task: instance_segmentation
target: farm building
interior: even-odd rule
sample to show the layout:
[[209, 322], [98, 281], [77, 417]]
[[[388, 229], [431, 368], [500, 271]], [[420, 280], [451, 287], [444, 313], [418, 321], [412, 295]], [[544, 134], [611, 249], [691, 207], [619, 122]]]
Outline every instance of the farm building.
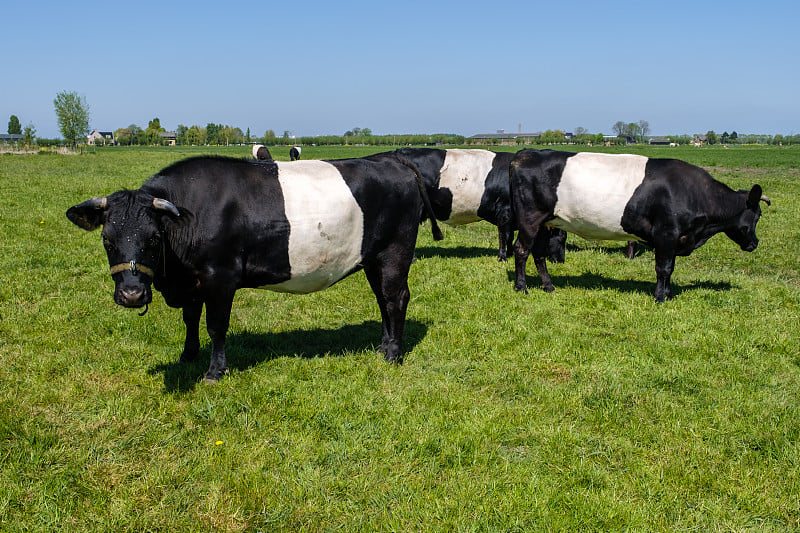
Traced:
[[[115, 140], [113, 132], [104, 132], [94, 129], [87, 137], [87, 144], [92, 145], [98, 144], [113, 145], [115, 144]], [[96, 141], [101, 141], [99, 143]]]
[[[543, 136], [543, 132], [527, 133], [508, 133], [504, 130], [499, 130], [494, 133], [479, 134], [473, 135], [468, 138], [475, 143], [491, 143], [498, 142], [501, 144], [515, 144], [532, 142], [536, 142]], [[572, 140], [575, 134], [571, 133], [564, 133], [564, 139], [568, 142]]]
[[158, 134], [165, 143], [170, 146], [176, 146], [176, 132], [159, 132]]
[[476, 142], [487, 142], [498, 141], [502, 143], [507, 143], [512, 144], [519, 138], [527, 140], [536, 140], [542, 136], [542, 132], [534, 133], [508, 133], [503, 130], [499, 130], [494, 133], [479, 134], [473, 135], [468, 138]]
[[23, 139], [23, 134], [0, 134], [0, 142], [7, 144], [10, 143], [17, 143]]

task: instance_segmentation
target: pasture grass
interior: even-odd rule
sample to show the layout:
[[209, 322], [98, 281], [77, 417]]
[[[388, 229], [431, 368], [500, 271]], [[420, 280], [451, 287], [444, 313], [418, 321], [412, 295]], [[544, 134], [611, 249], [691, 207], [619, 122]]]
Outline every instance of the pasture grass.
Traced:
[[[800, 277], [799, 273], [800, 150], [793, 150], [793, 164], [751, 165], [730, 150], [713, 162], [715, 177], [738, 189], [759, 182], [773, 201], [759, 224], [760, 247], [749, 255], [720, 235], [686, 258], [678, 258], [673, 284], [676, 299], [659, 306], [652, 301], [655, 278], [652, 252], [644, 251], [629, 261], [622, 254], [622, 243], [590, 242], [570, 236], [566, 264], [549, 266], [557, 292], [545, 294], [529, 264], [529, 296], [513, 292], [513, 264], [496, 261], [496, 228], [484, 223], [445, 229], [445, 241], [433, 242], [428, 224], [421, 227], [411, 277], [404, 366], [388, 366], [375, 350], [380, 338], [380, 312], [361, 272], [325, 291], [301, 297], [244, 289], [236, 295], [228, 346], [230, 374], [214, 386], [202, 382], [211, 346], [205, 334], [199, 363], [178, 365], [184, 335], [179, 310], [169, 309], [157, 294], [146, 316], [115, 306], [99, 233], [86, 233], [67, 222], [64, 210], [80, 201], [124, 187], [135, 188], [158, 169], [197, 150], [106, 150], [77, 156], [0, 156], [0, 528], [4, 531], [401, 531], [674, 530], [781, 531], [800, 529]], [[335, 157], [321, 147], [303, 156]], [[745, 148], [756, 162], [770, 156]], [[222, 152], [247, 156], [247, 147]]]

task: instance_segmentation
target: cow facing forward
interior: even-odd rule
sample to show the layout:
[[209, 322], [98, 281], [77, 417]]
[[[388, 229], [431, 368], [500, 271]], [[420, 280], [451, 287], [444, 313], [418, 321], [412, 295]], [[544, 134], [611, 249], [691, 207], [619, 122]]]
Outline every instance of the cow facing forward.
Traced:
[[760, 202], [771, 203], [757, 184], [748, 191], [735, 191], [713, 178], [703, 169], [679, 160], [647, 158], [643, 156], [564, 152], [547, 150], [521, 150], [513, 159], [510, 169], [511, 194], [519, 236], [515, 245], [515, 290], [526, 291], [525, 265], [531, 250], [545, 292], [554, 289], [544, 260], [542, 227], [557, 227], [593, 240], [634, 240], [654, 247], [657, 278], [655, 297], [657, 303], [672, 298], [670, 283], [676, 256], [685, 256], [722, 231], [745, 251], [753, 251], [758, 245], [755, 228], [761, 214]]
[[359, 159], [271, 163], [214, 157], [200, 157], [181, 161], [160, 171], [137, 190], [115, 192], [107, 197], [93, 198], [67, 210], [68, 219], [87, 231], [103, 226], [102, 236], [115, 286], [114, 301], [121, 306], [141, 309], [152, 300], [151, 285], [160, 292], [169, 306], [183, 309], [186, 337], [181, 361], [193, 361], [199, 353], [199, 321], [205, 304], [207, 329], [212, 342], [211, 361], [205, 378], [217, 381], [227, 370], [225, 343], [235, 291], [247, 287], [294, 293], [308, 293], [324, 289], [362, 268], [377, 298], [382, 318], [381, 351], [389, 362], [402, 362], [401, 346], [409, 291], [407, 281], [426, 193], [411, 168], [394, 159], [376, 162]]

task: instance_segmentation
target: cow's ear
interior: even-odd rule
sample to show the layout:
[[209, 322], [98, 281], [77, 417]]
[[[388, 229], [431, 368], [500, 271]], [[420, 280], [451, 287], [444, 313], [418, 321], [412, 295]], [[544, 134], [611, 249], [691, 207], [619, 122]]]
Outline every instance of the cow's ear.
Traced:
[[748, 196], [747, 203], [748, 208], [756, 210], [762, 197], [762, 189], [760, 185], [756, 184], [750, 191]]
[[73, 223], [84, 230], [91, 231], [96, 229], [102, 225], [104, 221], [104, 212], [107, 201], [105, 197], [100, 198], [93, 198], [82, 203], [69, 208], [66, 213], [67, 218]]

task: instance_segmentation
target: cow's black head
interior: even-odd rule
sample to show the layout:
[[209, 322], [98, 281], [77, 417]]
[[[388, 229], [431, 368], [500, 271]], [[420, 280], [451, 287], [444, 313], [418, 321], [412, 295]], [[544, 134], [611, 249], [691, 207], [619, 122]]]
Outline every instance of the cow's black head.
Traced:
[[749, 192], [744, 190], [738, 192], [745, 198], [745, 207], [734, 221], [730, 229], [725, 231], [726, 235], [740, 246], [743, 251], [749, 252], [755, 250], [758, 244], [758, 239], [756, 235], [755, 228], [761, 214], [760, 202], [763, 201], [770, 206], [770, 199], [762, 194], [761, 186], [756, 184]]
[[136, 308], [143, 307], [152, 301], [151, 285], [160, 264], [163, 260], [163, 230], [166, 218], [175, 218], [180, 216], [178, 209], [169, 201], [154, 197], [141, 191], [119, 191], [107, 197], [93, 198], [68, 209], [66, 216], [71, 222], [88, 231], [103, 227], [102, 236], [109, 262], [111, 275], [115, 282], [114, 302], [119, 305]]
[[558, 228], [553, 228], [549, 230], [548, 249], [547, 259], [553, 263], [565, 263], [565, 252], [566, 248], [567, 232]]

